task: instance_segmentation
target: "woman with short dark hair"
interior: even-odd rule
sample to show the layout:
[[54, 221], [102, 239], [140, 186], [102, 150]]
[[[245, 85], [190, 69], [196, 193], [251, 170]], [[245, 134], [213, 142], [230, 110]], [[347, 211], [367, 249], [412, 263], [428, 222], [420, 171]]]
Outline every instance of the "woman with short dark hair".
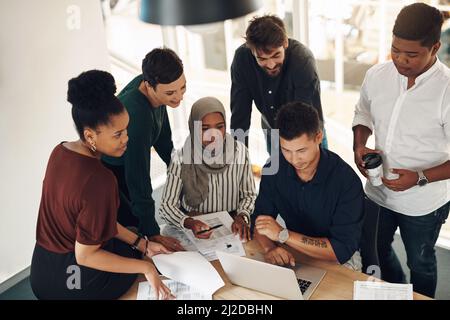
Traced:
[[175, 52], [168, 48], [155, 48], [146, 55], [142, 63], [142, 74], [137, 76], [119, 93], [118, 97], [127, 110], [130, 116], [130, 124], [128, 129], [129, 139], [128, 148], [122, 157], [103, 157], [103, 162], [115, 175], [118, 180], [121, 200], [121, 204], [118, 215], [118, 221], [127, 226], [135, 226], [139, 232], [147, 236], [153, 241], [160, 243], [172, 251], [184, 250], [179, 241], [171, 237], [162, 236], [155, 218], [155, 202], [152, 197], [153, 189], [150, 175], [151, 155], [151, 149], [154, 148], [162, 160], [169, 166], [173, 147], [171, 127], [169, 121], [166, 107], [177, 108], [180, 104], [186, 89], [186, 80], [184, 75], [182, 62]]

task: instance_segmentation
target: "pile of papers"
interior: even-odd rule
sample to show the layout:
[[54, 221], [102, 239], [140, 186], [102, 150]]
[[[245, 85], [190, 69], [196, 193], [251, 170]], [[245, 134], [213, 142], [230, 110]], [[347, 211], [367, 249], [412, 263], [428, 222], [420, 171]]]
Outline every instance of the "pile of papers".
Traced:
[[202, 221], [210, 226], [210, 227], [222, 224], [222, 226], [214, 230], [210, 238], [208, 239], [199, 239], [195, 237], [191, 230], [181, 230], [173, 226], [167, 225], [163, 228], [162, 233], [163, 235], [173, 237], [179, 240], [184, 248], [189, 251], [199, 251], [209, 262], [217, 259], [216, 251], [220, 251], [241, 256], [245, 256], [245, 251], [238, 235], [234, 235], [231, 230], [231, 227], [233, 220], [227, 211], [222, 211], [203, 215], [195, 216], [194, 218]]
[[[224, 282], [213, 266], [208, 261], [217, 260], [216, 251], [220, 251], [241, 256], [245, 256], [245, 251], [238, 235], [234, 235], [231, 230], [233, 220], [227, 211], [195, 216], [195, 218], [204, 222], [211, 227], [221, 225], [213, 231], [210, 239], [199, 239], [195, 237], [191, 230], [181, 230], [173, 226], [167, 225], [162, 229], [162, 235], [174, 237], [180, 241], [182, 245], [187, 251], [156, 255], [152, 259], [156, 267], [160, 273], [170, 280], [162, 280], [170, 289], [177, 300], [211, 300], [213, 293], [223, 286]], [[152, 300], [156, 299], [155, 293], [147, 281], [139, 283], [137, 298], [139, 300]]]
[[[160, 254], [152, 257], [153, 262], [160, 273], [171, 280], [166, 282], [176, 298], [181, 300], [188, 299], [196, 300], [205, 299], [212, 299], [213, 293], [223, 286], [224, 282], [213, 266], [201, 255], [197, 252], [187, 251], [182, 252], [177, 252], [170, 254]], [[150, 300], [156, 298], [154, 293], [147, 282], [139, 283], [137, 300]]]
[[[180, 282], [172, 280], [163, 280], [163, 283], [170, 289], [172, 294], [176, 297], [176, 300], [213, 300], [211, 295], [208, 296], [192, 287], [184, 284]], [[156, 300], [155, 292], [147, 281], [139, 283], [138, 291], [137, 300]]]
[[390, 283], [378, 281], [354, 281], [354, 300], [413, 300], [413, 289], [412, 284], [400, 284]]

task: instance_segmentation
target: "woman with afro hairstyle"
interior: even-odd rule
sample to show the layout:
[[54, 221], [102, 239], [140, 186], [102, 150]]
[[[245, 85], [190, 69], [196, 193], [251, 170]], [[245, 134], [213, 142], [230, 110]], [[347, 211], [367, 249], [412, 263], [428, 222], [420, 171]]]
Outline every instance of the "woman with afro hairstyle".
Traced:
[[119, 194], [117, 181], [112, 172], [103, 166], [100, 160], [102, 155], [119, 157], [125, 152], [128, 140], [127, 129], [129, 118], [127, 111], [115, 95], [116, 89], [114, 78], [107, 72], [92, 69], [68, 81], [68, 100], [72, 105], [72, 116], [80, 139], [72, 142], [62, 142], [56, 146], [50, 156], [44, 180], [37, 224], [36, 242], [31, 265], [31, 287], [38, 299], [116, 299], [122, 296], [134, 283], [138, 274], [143, 274], [156, 291], [159, 298], [171, 298], [170, 290], [162, 283], [154, 266], [147, 258], [159, 253], [169, 253], [165, 247], [138, 236], [117, 222], [117, 211], [119, 207]]

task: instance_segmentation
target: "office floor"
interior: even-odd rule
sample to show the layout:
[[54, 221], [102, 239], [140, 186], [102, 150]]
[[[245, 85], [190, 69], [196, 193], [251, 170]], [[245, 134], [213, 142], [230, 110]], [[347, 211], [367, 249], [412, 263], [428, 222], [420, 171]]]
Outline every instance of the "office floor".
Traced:
[[[436, 251], [438, 263], [438, 277], [443, 280], [438, 282], [438, 286], [436, 294], [436, 299], [445, 300], [450, 300], [450, 281], [447, 280], [450, 279], [450, 250], [448, 250], [437, 247]], [[0, 294], [0, 300], [35, 300], [36, 298], [33, 293], [30, 286], [29, 278], [27, 278], [22, 281], [2, 294]], [[407, 270], [406, 263], [406, 258], [404, 248], [399, 236], [396, 235], [393, 246], [398, 255], [404, 269]], [[159, 204], [162, 192], [162, 188], [158, 188], [154, 192], [153, 196], [156, 202], [156, 208], [159, 208]]]

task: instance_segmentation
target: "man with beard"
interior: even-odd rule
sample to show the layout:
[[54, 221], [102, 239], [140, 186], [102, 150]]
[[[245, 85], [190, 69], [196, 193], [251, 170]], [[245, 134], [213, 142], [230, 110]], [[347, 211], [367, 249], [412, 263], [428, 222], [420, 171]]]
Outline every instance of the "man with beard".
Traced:
[[[246, 42], [236, 50], [231, 68], [231, 78], [232, 82], [230, 104], [231, 102], [231, 130], [242, 129], [245, 133], [249, 129], [253, 102], [261, 113], [261, 124], [263, 129], [270, 129], [274, 128], [277, 113], [281, 106], [289, 102], [300, 101], [313, 106], [318, 112], [320, 119], [323, 123], [323, 115], [320, 96], [320, 84], [313, 55], [309, 49], [296, 40], [288, 38], [283, 21], [275, 15], [267, 15], [260, 17], [256, 17], [250, 22], [245, 35]], [[271, 155], [271, 147], [270, 130], [267, 131], [266, 138], [268, 151]], [[321, 145], [327, 149], [326, 134]]]

